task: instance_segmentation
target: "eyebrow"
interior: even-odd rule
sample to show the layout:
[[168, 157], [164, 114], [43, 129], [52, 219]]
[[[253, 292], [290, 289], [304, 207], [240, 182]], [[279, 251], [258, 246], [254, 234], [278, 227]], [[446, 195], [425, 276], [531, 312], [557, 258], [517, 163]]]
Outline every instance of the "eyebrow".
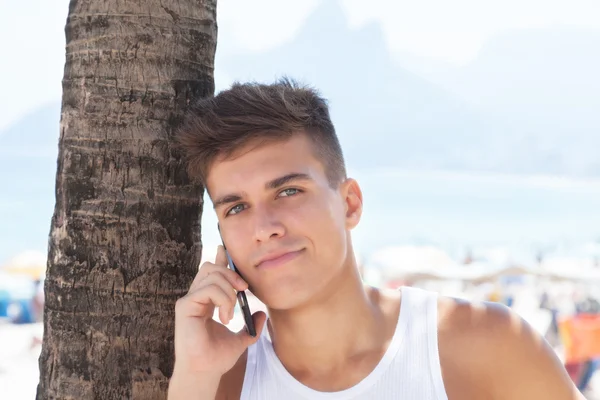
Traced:
[[268, 189], [275, 189], [284, 185], [290, 182], [302, 180], [313, 180], [308, 174], [302, 173], [291, 173], [272, 180], [266, 183], [265, 188]]
[[[307, 180], [313, 180], [308, 174], [302, 173], [290, 173], [283, 176], [279, 177], [267, 182], [265, 185], [265, 189], [270, 190], [276, 189], [288, 183], [296, 181]], [[220, 197], [213, 202], [213, 208], [215, 209], [224, 205], [240, 201], [242, 200], [242, 195], [235, 193]]]

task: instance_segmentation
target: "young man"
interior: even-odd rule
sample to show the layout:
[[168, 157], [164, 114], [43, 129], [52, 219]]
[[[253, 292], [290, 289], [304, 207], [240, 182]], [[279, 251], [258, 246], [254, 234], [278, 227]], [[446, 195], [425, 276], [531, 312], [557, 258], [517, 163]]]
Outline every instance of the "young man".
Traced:
[[[204, 182], [217, 214], [224, 243], [244, 280], [228, 268], [224, 249], [220, 246], [214, 263], [203, 263], [186, 296], [179, 300], [176, 307], [175, 342], [176, 362], [169, 389], [169, 399], [295, 399], [528, 400], [561, 400], [582, 399], [552, 350], [527, 324], [504, 307], [491, 304], [472, 304], [412, 288], [390, 292], [362, 285], [354, 255], [350, 232], [361, 220], [363, 198], [358, 182], [347, 177], [342, 153], [325, 101], [313, 90], [285, 80], [272, 85], [237, 84], [213, 98], [201, 101], [179, 136], [188, 158], [190, 174]], [[254, 338], [244, 331], [234, 333], [212, 318], [216, 306], [223, 325], [231, 320], [236, 302], [235, 291], [250, 289], [268, 308], [268, 317], [260, 311], [253, 316], [259, 334]]]

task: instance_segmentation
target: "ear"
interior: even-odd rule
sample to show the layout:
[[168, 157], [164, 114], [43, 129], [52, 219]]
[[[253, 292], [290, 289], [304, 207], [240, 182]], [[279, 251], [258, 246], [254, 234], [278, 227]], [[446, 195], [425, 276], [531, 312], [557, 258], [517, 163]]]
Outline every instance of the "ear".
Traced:
[[343, 182], [341, 186], [343, 198], [345, 203], [345, 210], [346, 228], [350, 230], [356, 227], [360, 221], [362, 215], [363, 205], [363, 201], [362, 192], [356, 180], [349, 178]]

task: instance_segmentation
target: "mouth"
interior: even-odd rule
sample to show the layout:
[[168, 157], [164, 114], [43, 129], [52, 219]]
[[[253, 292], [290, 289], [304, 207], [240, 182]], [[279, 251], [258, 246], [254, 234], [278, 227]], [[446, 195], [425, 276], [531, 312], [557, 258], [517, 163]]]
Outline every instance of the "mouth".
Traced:
[[256, 268], [261, 269], [271, 269], [279, 267], [294, 259], [300, 255], [305, 249], [300, 250], [280, 253], [274, 253], [266, 256], [257, 264]]

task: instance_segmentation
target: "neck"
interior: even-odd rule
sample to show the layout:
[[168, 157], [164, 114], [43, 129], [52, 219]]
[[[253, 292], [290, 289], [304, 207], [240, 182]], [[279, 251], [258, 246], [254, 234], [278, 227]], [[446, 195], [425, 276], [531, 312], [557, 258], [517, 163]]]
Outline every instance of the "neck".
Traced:
[[385, 344], [389, 331], [381, 327], [386, 325], [385, 318], [378, 304], [378, 292], [373, 289], [365, 289], [359, 275], [354, 258], [340, 276], [307, 304], [292, 310], [269, 310], [269, 328], [274, 348], [280, 360], [293, 375], [328, 373], [339, 370], [351, 360], [360, 360], [366, 354], [381, 350]]

